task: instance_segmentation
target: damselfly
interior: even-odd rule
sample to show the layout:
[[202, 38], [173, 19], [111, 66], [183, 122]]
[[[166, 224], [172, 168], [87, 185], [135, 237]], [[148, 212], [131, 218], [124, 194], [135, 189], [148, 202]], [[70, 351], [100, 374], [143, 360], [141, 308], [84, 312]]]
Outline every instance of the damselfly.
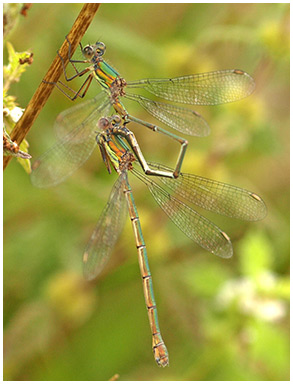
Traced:
[[[199, 245], [210, 252], [223, 258], [231, 258], [233, 251], [231, 241], [227, 234], [171, 193], [175, 194], [189, 202], [206, 209], [227, 216], [250, 221], [260, 220], [266, 216], [266, 207], [262, 199], [256, 194], [237, 187], [194, 175], [181, 173], [177, 179], [159, 177], [155, 179], [166, 185], [172, 192], [167, 192], [163, 187], [134, 167], [135, 156], [128, 150], [124, 138], [134, 135], [125, 126], [121, 126], [121, 120], [118, 115], [110, 118], [101, 118], [98, 123], [100, 133], [95, 137], [100, 148], [103, 160], [110, 174], [112, 165], [119, 175], [111, 192], [108, 202], [101, 215], [87, 246], [83, 257], [85, 278], [93, 279], [101, 272], [109, 258], [112, 250], [123, 228], [128, 208], [137, 246], [140, 270], [143, 282], [144, 293], [152, 335], [152, 343], [155, 359], [160, 367], [168, 365], [168, 353], [160, 332], [150, 269], [138, 214], [128, 179], [128, 172], [132, 173], [146, 185], [159, 205], [169, 217], [185, 234]], [[152, 164], [153, 169], [169, 171], [169, 168], [159, 164]]]
[[[177, 161], [174, 170], [168, 170], [169, 177], [177, 177], [180, 172], [188, 141], [155, 125], [148, 123], [129, 114], [120, 99], [125, 98], [137, 102], [153, 116], [170, 127], [184, 134], [199, 136], [206, 136], [209, 132], [209, 127], [205, 120], [195, 111], [172, 104], [151, 100], [143, 96], [125, 92], [126, 88], [132, 89], [141, 88], [146, 90], [161, 98], [174, 102], [198, 105], [216, 105], [236, 101], [249, 95], [254, 89], [254, 81], [248, 74], [241, 70], [225, 70], [166, 79], [146, 79], [137, 81], [127, 82], [103, 58], [106, 46], [101, 42], [83, 47], [80, 45], [84, 60], [71, 60], [71, 45], [69, 41], [69, 59], [76, 73], [68, 78], [63, 60], [61, 56], [65, 77], [68, 82], [78, 77], [89, 74], [80, 88], [72, 98], [61, 86], [71, 89], [61, 82], [54, 84], [68, 97], [73, 100], [79, 97], [84, 97], [93, 79], [96, 79], [104, 91], [94, 98], [62, 112], [57, 118], [55, 127], [61, 138], [55, 148], [50, 150], [35, 163], [34, 168], [40, 167], [39, 173], [47, 174], [47, 168], [54, 168], [58, 177], [52, 180], [48, 179], [46, 186], [54, 185], [60, 182], [87, 160], [95, 146], [95, 135], [96, 123], [101, 116], [109, 116], [111, 107], [127, 122], [132, 121], [168, 136], [179, 142], [181, 146]], [[84, 70], [78, 71], [75, 63], [90, 64]], [[71, 170], [67, 170], [69, 159]]]

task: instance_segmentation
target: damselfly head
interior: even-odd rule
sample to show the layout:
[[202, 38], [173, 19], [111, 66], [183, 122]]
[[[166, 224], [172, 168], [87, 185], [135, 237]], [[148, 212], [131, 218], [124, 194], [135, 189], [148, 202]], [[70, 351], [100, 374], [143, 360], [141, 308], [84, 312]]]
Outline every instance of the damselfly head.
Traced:
[[101, 57], [105, 53], [106, 47], [104, 43], [102, 42], [96, 42], [96, 44], [91, 45], [87, 45], [83, 48], [82, 52], [85, 58], [87, 59], [91, 59], [96, 56]]

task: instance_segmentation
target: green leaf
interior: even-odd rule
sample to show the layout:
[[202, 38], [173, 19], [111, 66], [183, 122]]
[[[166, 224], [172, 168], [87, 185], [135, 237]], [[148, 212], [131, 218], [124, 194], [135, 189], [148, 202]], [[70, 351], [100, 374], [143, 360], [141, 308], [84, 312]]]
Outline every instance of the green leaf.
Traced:
[[[17, 160], [28, 174], [32, 173], [31, 172], [31, 162], [29, 158], [17, 157]], [[20, 145], [19, 147], [21, 152], [24, 153], [28, 154], [28, 151], [29, 145], [27, 141], [27, 140], [24, 139]]]
[[4, 80], [4, 90], [7, 91], [13, 82], [18, 82], [22, 73], [23, 73], [32, 62], [32, 53], [27, 51], [28, 52], [23, 52], [19, 53], [15, 51], [11, 43], [7, 42], [7, 47], [9, 58], [9, 65], [4, 66], [3, 70]]
[[3, 137], [5, 141], [5, 145], [3, 149], [4, 155], [9, 156], [17, 157], [18, 162], [20, 163], [27, 173], [31, 172], [30, 156], [28, 152], [29, 143], [24, 139], [19, 147], [11, 140], [9, 135], [22, 115], [23, 109], [17, 106], [16, 100], [15, 96], [11, 96], [7, 93], [11, 83], [19, 81], [21, 75], [32, 62], [32, 54], [29, 52], [24, 52], [20, 53], [16, 52], [11, 44], [7, 41], [7, 48], [9, 56], [9, 64], [3, 68], [4, 80], [3, 100], [4, 120]]
[[[29, 145], [27, 141], [23, 140], [19, 147], [15, 142], [13, 142], [7, 132], [11, 132], [19, 118], [21, 117], [22, 111], [19, 107], [15, 107], [11, 112], [7, 107], [6, 110], [7, 114], [4, 119], [3, 132], [3, 152], [4, 156], [11, 156], [16, 157], [18, 161], [22, 166], [28, 174], [31, 173], [31, 164], [29, 159], [32, 157], [28, 153], [28, 149]], [[14, 116], [10, 113], [16, 109], [21, 111], [21, 115], [18, 111], [19, 116]]]

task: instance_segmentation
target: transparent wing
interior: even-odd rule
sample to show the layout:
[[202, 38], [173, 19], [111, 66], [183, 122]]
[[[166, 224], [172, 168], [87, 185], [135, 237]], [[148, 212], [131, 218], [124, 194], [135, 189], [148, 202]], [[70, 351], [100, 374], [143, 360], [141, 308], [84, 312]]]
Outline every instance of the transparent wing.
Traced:
[[[163, 183], [172, 191], [188, 201], [207, 210], [231, 217], [250, 221], [254, 221], [263, 219], [267, 213], [266, 205], [260, 197], [254, 193], [244, 189], [231, 185], [209, 179], [195, 175], [181, 173], [177, 179], [160, 178]], [[172, 170], [168, 167], [159, 164], [155, 164], [151, 163], [150, 166], [155, 169], [170, 171]]]
[[153, 116], [163, 123], [176, 130], [183, 133], [188, 135], [199, 136], [203, 137], [209, 135], [210, 129], [207, 123], [200, 114], [194, 111], [182, 107], [160, 102], [155, 101], [151, 100], [139, 95], [131, 94], [126, 94], [125, 97], [134, 101], [136, 101], [146, 110]]
[[168, 79], [146, 79], [127, 83], [127, 88], [143, 88], [157, 96], [170, 101], [182, 103], [200, 105], [214, 105], [232, 102], [243, 98], [251, 94], [254, 89], [255, 85], [253, 78], [248, 74], [240, 70], [225, 70], [192, 75], [179, 77]]
[[[32, 184], [40, 188], [47, 188], [58, 184], [63, 181], [84, 163], [88, 159], [96, 145], [95, 138], [97, 129], [97, 123], [100, 117], [108, 115], [111, 107], [109, 100], [105, 99], [104, 103], [99, 105], [92, 103], [93, 107], [85, 119], [81, 120], [77, 118], [75, 123], [73, 118], [66, 112], [61, 114], [63, 120], [59, 124], [67, 129], [72, 122], [72, 130], [64, 136], [52, 147], [36, 160], [32, 167], [31, 179]], [[76, 107], [71, 110], [75, 116]]]
[[[54, 129], [58, 138], [61, 138], [73, 130], [73, 127], [76, 127], [80, 125], [93, 113], [102, 105], [104, 105], [108, 97], [107, 92], [100, 92], [96, 97], [73, 106], [73, 107], [69, 108], [62, 112], [58, 115], [54, 124]], [[79, 139], [82, 137], [80, 134]]]
[[223, 258], [230, 258], [233, 253], [232, 245], [228, 235], [211, 222], [199, 214], [191, 208], [179, 200], [168, 193], [151, 179], [147, 177], [135, 169], [132, 172], [141, 180], [146, 184], [155, 199], [159, 205], [169, 217], [178, 227], [183, 233], [203, 248], [212, 253]]
[[83, 256], [84, 272], [85, 278], [89, 280], [94, 279], [102, 270], [108, 261], [112, 250], [123, 228], [127, 214], [127, 206], [125, 197], [123, 191], [123, 175], [121, 175], [114, 184], [108, 202], [103, 211], [92, 235], [88, 243]]

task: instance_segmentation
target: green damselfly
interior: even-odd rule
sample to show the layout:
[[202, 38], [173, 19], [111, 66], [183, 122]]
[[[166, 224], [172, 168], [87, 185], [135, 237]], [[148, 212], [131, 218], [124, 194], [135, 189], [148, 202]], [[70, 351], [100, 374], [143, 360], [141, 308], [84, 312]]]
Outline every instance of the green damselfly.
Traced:
[[[96, 123], [100, 117], [109, 115], [111, 107], [127, 122], [132, 121], [168, 136], [179, 142], [181, 146], [177, 161], [174, 170], [168, 170], [168, 177], [177, 177], [180, 172], [188, 141], [155, 125], [148, 123], [129, 114], [120, 99], [125, 98], [137, 102], [153, 116], [170, 127], [184, 134], [199, 136], [206, 136], [209, 132], [209, 127], [206, 121], [195, 111], [172, 104], [151, 100], [143, 96], [126, 92], [126, 88], [131, 89], [142, 88], [161, 98], [174, 102], [198, 105], [214, 105], [226, 103], [241, 99], [249, 95], [254, 89], [254, 80], [248, 74], [241, 70], [225, 70], [179, 77], [170, 79], [149, 79], [127, 82], [103, 58], [106, 46], [101, 42], [83, 47], [80, 45], [84, 60], [71, 60], [71, 44], [67, 39], [69, 46], [69, 59], [76, 73], [72, 77], [67, 76], [63, 60], [61, 56], [65, 77], [68, 82], [78, 77], [88, 74], [86, 79], [78, 91], [71, 98], [59, 84], [71, 89], [61, 82], [55, 84], [65, 95], [74, 100], [78, 97], [84, 97], [93, 79], [99, 83], [104, 91], [94, 98], [62, 112], [56, 119], [55, 127], [61, 138], [58, 143], [41, 157], [34, 165], [34, 169], [39, 168], [38, 172], [44, 174], [43, 180], [48, 173], [48, 169], [55, 169], [55, 178], [49, 178], [44, 186], [56, 185], [64, 179], [88, 159], [95, 146], [95, 138]], [[138, 159], [149, 174], [148, 166], [139, 155], [141, 151], [138, 146]], [[83, 71], [77, 71], [76, 63], [89, 64]], [[160, 174], [160, 170], [153, 174]]]
[[[123, 228], [128, 209], [135, 237], [146, 303], [152, 335], [152, 343], [155, 359], [159, 366], [165, 366], [169, 364], [168, 352], [161, 335], [153, 289], [152, 279], [137, 209], [128, 179], [128, 172], [132, 173], [146, 185], [158, 204], [183, 233], [202, 247], [212, 253], [223, 258], [231, 258], [233, 251], [231, 242], [228, 235], [181, 200], [181, 198], [202, 208], [227, 216], [250, 221], [255, 221], [264, 218], [266, 214], [266, 207], [262, 199], [254, 193], [237, 187], [191, 174], [180, 173], [177, 179], [157, 177], [156, 181], [161, 182], [171, 191], [169, 192], [161, 185], [135, 168], [136, 158], [127, 146], [128, 142], [126, 138], [134, 134], [121, 124], [121, 119], [118, 115], [110, 118], [101, 118], [98, 123], [100, 133], [96, 137], [104, 162], [110, 174], [112, 165], [119, 175], [111, 192], [108, 202], [101, 215], [87, 246], [83, 257], [85, 277], [90, 280], [98, 276], [110, 257], [111, 252]], [[153, 163], [151, 168], [163, 171], [171, 171], [168, 167]], [[176, 194], [179, 198], [171, 195]]]

